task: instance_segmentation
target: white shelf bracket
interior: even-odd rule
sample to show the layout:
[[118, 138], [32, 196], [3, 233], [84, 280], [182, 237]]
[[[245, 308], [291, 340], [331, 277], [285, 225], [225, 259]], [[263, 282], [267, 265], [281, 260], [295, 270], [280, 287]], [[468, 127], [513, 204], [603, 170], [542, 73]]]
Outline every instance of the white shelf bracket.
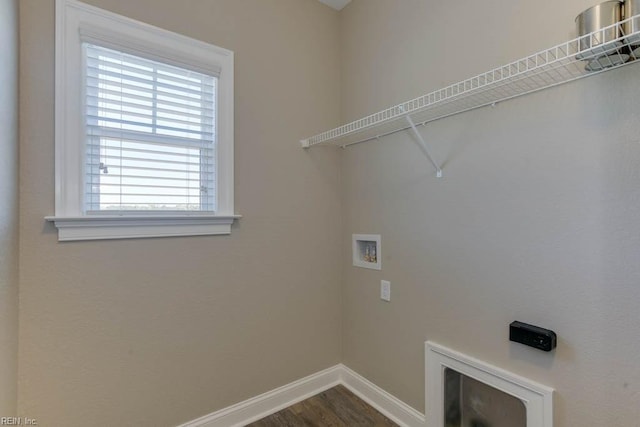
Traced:
[[421, 135], [418, 131], [413, 121], [409, 115], [405, 115], [406, 119], [410, 126], [415, 136], [420, 144], [426, 155], [429, 160], [432, 164], [436, 170], [436, 177], [439, 178], [443, 177], [442, 170], [440, 167], [435, 161], [431, 155], [426, 143]]

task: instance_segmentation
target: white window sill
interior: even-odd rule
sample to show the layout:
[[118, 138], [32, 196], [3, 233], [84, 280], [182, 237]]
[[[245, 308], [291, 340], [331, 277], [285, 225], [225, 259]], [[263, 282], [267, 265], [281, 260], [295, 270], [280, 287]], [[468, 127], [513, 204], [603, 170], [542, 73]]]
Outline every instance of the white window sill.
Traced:
[[58, 230], [58, 241], [71, 241], [117, 239], [166, 237], [210, 235], [227, 235], [231, 233], [231, 225], [240, 215], [221, 216], [217, 215], [193, 215], [189, 216], [175, 215], [135, 215], [117, 216], [97, 215], [93, 216], [65, 217], [53, 216], [44, 217], [48, 221], [54, 223]]

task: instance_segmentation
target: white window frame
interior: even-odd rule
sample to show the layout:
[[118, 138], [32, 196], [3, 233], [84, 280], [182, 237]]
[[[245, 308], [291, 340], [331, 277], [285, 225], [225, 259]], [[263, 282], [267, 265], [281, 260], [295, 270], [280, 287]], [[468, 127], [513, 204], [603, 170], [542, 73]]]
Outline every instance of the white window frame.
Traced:
[[[240, 217], [234, 213], [233, 155], [234, 129], [234, 98], [233, 93], [234, 57], [232, 51], [162, 29], [73, 0], [56, 0], [55, 107], [55, 215], [46, 217], [58, 227], [58, 241], [229, 234], [233, 220]], [[92, 40], [99, 40], [102, 45], [147, 57], [170, 64], [200, 71], [219, 70], [218, 84], [216, 165], [217, 209], [215, 213], [192, 212], [168, 213], [157, 211], [108, 215], [85, 215], [83, 203], [84, 158], [85, 146], [83, 95], [84, 91], [82, 43], [88, 35]]]

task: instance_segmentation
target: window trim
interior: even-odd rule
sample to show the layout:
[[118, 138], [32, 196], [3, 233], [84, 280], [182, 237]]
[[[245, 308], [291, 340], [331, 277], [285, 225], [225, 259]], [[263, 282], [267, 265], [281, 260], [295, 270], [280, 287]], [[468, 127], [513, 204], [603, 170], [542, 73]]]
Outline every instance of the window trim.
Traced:
[[[156, 27], [73, 0], [56, 0], [55, 103], [55, 215], [44, 218], [58, 227], [58, 241], [226, 234], [230, 234], [233, 221], [241, 216], [234, 214], [233, 153], [234, 129], [234, 100], [233, 96], [234, 56], [232, 51]], [[156, 211], [122, 215], [87, 215], [83, 213], [84, 116], [82, 94], [84, 90], [81, 43], [86, 40], [86, 35], [104, 42], [106, 46], [121, 47], [126, 51], [187, 68], [218, 73], [218, 128], [216, 177], [217, 191], [217, 211], [213, 214], [206, 212], [165, 213]]]

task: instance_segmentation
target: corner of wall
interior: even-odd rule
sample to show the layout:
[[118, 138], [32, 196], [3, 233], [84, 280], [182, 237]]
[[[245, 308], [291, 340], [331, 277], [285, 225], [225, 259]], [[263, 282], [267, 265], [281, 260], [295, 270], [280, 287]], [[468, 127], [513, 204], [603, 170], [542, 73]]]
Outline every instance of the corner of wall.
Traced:
[[0, 0], [0, 38], [2, 45], [0, 52], [0, 62], [4, 65], [0, 70], [0, 92], [4, 94], [0, 99], [0, 129], [3, 143], [0, 147], [0, 391], [0, 416], [13, 416], [17, 410], [18, 330], [18, 172], [17, 168], [18, 144], [18, 0]]

